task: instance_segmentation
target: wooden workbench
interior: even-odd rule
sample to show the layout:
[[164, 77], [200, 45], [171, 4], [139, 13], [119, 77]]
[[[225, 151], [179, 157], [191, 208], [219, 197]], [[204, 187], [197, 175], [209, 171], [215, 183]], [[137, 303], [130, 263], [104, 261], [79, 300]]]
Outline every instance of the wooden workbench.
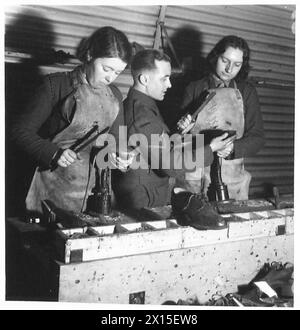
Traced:
[[[152, 222], [153, 226], [157, 225], [155, 230], [136, 230], [137, 227], [127, 227], [127, 231], [118, 233], [108, 233], [94, 237], [86, 246], [81, 242], [82, 250], [78, 249], [78, 243], [66, 238], [64, 247], [61, 243], [61, 233], [51, 234], [37, 225], [20, 223], [19, 219], [8, 219], [7, 223], [11, 230], [18, 232], [26, 251], [26, 258], [34, 259], [36, 265], [31, 267], [36, 276], [37, 268], [46, 284], [35, 299], [77, 302], [89, 302], [123, 304], [135, 303], [160, 304], [168, 300], [186, 299], [197, 296], [199, 302], [206, 302], [216, 293], [224, 294], [237, 291], [239, 285], [247, 284], [257, 273], [266, 261], [293, 262], [294, 257], [293, 226], [293, 208], [272, 211], [235, 214], [227, 229], [212, 231], [199, 231], [191, 227], [178, 226], [175, 220], [167, 220], [164, 226], [164, 220]], [[80, 257], [77, 262], [69, 256], [75, 251]], [[60, 244], [53, 245], [53, 237], [60, 237]]]

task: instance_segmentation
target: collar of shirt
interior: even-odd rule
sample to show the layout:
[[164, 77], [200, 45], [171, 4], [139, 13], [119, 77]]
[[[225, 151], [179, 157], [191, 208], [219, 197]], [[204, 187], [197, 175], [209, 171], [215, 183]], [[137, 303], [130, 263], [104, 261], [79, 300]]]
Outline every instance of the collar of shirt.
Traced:
[[155, 100], [149, 96], [131, 87], [128, 93], [127, 99], [136, 100], [143, 104], [144, 107], [143, 107], [146, 111], [150, 110], [154, 112], [159, 119], [161, 125], [163, 130], [163, 132], [169, 133], [169, 129], [167, 125], [165, 123], [159, 109]]
[[155, 100], [149, 96], [133, 88], [130, 88], [128, 95], [129, 98], [132, 98], [140, 100], [143, 104], [149, 107], [154, 108], [158, 110], [158, 108]]
[[230, 87], [231, 84], [232, 86], [232, 81], [224, 81], [220, 79], [220, 78], [213, 74], [211, 77], [212, 77], [212, 80], [215, 87], [218, 88]]
[[69, 72], [71, 79], [73, 88], [77, 88], [79, 85], [84, 84], [88, 84], [84, 71], [84, 67], [80, 65], [81, 66], [77, 66], [74, 70]]

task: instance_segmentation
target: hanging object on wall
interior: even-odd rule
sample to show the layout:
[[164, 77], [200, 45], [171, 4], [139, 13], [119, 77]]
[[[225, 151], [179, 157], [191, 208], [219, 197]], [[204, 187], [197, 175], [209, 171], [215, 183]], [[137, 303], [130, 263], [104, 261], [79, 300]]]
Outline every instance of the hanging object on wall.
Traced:
[[[160, 11], [159, 17], [156, 24], [156, 29], [153, 47], [155, 49], [160, 49], [164, 50], [168, 47], [170, 50], [175, 61], [175, 66], [172, 66], [172, 73], [181, 73], [183, 72], [182, 65], [179, 60], [175, 50], [171, 41], [168, 35], [166, 26], [164, 21], [167, 8], [167, 6], [161, 6]], [[165, 39], [166, 41], [166, 46], [165, 43]]]

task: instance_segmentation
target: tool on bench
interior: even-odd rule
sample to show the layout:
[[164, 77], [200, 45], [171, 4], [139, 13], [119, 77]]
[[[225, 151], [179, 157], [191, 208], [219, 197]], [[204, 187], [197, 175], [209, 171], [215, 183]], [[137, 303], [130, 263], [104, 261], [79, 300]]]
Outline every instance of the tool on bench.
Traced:
[[274, 200], [271, 201], [274, 205], [276, 209], [291, 208], [295, 207], [294, 206], [293, 196], [280, 196], [279, 189], [277, 186], [273, 186], [272, 189]]
[[86, 212], [92, 214], [98, 214], [109, 215], [111, 212], [111, 171], [109, 167], [104, 169], [100, 169], [95, 165], [96, 175], [96, 180], [94, 188], [92, 190], [92, 194], [88, 197], [87, 202], [87, 207]]
[[43, 215], [42, 219], [41, 224], [46, 226], [62, 228], [69, 228], [86, 227], [87, 223], [79, 217], [81, 216], [75, 212], [64, 210], [55, 206], [54, 203], [49, 200], [44, 200], [40, 203], [42, 204]]

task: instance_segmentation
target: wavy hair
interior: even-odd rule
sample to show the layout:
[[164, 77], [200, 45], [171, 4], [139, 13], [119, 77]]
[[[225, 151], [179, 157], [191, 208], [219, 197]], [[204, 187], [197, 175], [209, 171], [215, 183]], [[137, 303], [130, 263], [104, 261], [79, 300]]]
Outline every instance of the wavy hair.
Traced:
[[228, 35], [221, 39], [214, 47], [207, 56], [206, 60], [207, 60], [209, 68], [209, 73], [215, 73], [217, 62], [219, 57], [224, 54], [228, 47], [240, 49], [243, 53], [243, 63], [241, 68], [238, 74], [235, 79], [238, 81], [243, 80], [247, 78], [250, 70], [250, 66], [249, 62], [250, 58], [250, 49], [247, 43], [244, 39], [234, 35]]

